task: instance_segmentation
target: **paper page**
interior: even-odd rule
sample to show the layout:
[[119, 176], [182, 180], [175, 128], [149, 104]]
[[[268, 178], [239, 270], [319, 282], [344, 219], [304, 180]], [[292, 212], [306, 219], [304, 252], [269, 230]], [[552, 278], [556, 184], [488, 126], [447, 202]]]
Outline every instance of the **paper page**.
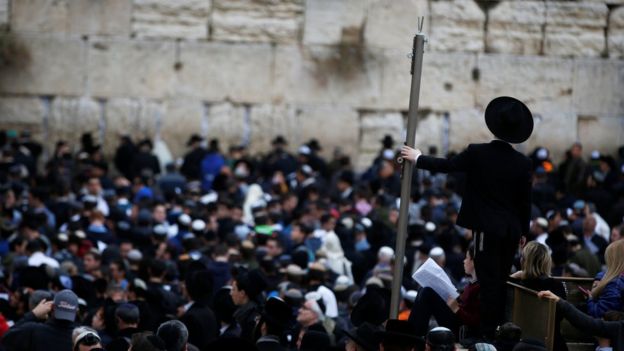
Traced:
[[430, 287], [446, 302], [449, 297], [457, 298], [459, 295], [455, 287], [450, 280], [446, 273], [433, 259], [430, 258], [423, 263], [413, 275], [412, 277], [421, 287]]

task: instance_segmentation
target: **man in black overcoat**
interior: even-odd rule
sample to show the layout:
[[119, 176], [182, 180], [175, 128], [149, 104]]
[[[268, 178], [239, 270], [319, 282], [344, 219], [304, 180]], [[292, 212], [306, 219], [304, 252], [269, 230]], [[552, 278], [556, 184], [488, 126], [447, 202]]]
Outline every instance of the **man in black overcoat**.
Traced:
[[470, 144], [464, 151], [449, 159], [438, 158], [422, 155], [420, 150], [403, 145], [401, 153], [403, 157], [415, 163], [416, 167], [436, 172], [463, 172], [466, 176], [466, 190], [457, 220], [458, 225], [472, 230], [475, 243], [475, 265], [477, 276], [481, 285], [481, 309], [482, 333], [486, 339], [493, 338], [497, 326], [503, 323], [505, 310], [505, 285], [520, 238], [529, 232], [531, 200], [531, 162], [529, 158], [518, 152], [512, 147], [511, 143], [521, 143], [528, 139], [533, 129], [533, 120], [531, 112], [521, 101], [510, 97], [498, 97], [489, 103], [485, 112], [486, 125], [497, 138], [489, 143], [479, 144]]

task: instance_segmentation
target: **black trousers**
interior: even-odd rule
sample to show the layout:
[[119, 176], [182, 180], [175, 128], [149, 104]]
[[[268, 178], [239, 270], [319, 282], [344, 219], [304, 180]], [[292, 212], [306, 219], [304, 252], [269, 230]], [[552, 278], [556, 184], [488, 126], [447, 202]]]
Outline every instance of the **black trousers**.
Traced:
[[497, 326], [502, 325], [505, 321], [506, 299], [506, 282], [508, 279], [515, 255], [518, 249], [519, 239], [519, 235], [501, 235], [498, 233], [486, 233], [478, 231], [474, 231], [474, 241], [475, 247], [474, 258], [476, 274], [480, 284], [480, 294], [481, 332], [486, 338], [494, 339]]
[[457, 333], [461, 324], [459, 317], [451, 311], [446, 302], [431, 288], [425, 287], [419, 291], [409, 317], [409, 321], [414, 327], [417, 336], [424, 336], [428, 333], [429, 321], [432, 316], [435, 318], [439, 326], [443, 326], [449, 328], [458, 337]]

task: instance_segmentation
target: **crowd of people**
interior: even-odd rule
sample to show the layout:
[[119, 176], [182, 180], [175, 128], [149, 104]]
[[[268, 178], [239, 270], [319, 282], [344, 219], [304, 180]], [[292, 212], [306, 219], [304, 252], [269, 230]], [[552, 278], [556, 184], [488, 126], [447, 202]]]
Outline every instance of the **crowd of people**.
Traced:
[[[349, 157], [337, 150], [330, 161], [322, 156], [322, 145], [315, 139], [291, 147], [283, 136], [274, 137], [270, 152], [260, 155], [239, 144], [224, 151], [218, 141], [191, 135], [187, 153], [177, 161], [162, 164], [149, 139], [138, 141], [124, 135], [111, 161], [88, 133], [78, 142], [58, 141], [50, 155], [26, 132], [2, 131], [0, 135], [0, 331], [2, 350], [395, 350], [452, 350], [458, 345], [483, 350], [544, 350], [541, 342], [522, 338], [517, 326], [502, 324], [495, 339], [483, 338], [478, 274], [474, 264], [473, 232], [457, 225], [458, 212], [466, 192], [466, 176], [461, 173], [413, 172], [406, 257], [394, 258], [400, 187], [399, 149], [390, 135], [382, 138], [379, 153], [367, 170], [357, 173]], [[622, 350], [622, 332], [615, 327], [624, 316], [624, 226], [624, 147], [616, 157], [593, 151], [586, 160], [581, 144], [575, 143], [560, 162], [551, 159], [548, 149], [539, 146], [532, 153], [530, 230], [520, 240], [509, 279], [535, 290], [551, 290], [540, 295], [557, 301], [560, 311], [556, 329], [564, 317], [584, 323], [614, 323], [595, 333], [616, 350]], [[456, 298], [441, 297], [431, 288], [418, 286], [411, 276], [430, 258], [442, 268], [461, 294]], [[595, 277], [596, 282], [581, 313], [565, 303], [566, 291], [552, 276]], [[393, 264], [404, 263], [399, 318], [388, 320]], [[555, 350], [567, 350], [566, 341], [556, 330]]]

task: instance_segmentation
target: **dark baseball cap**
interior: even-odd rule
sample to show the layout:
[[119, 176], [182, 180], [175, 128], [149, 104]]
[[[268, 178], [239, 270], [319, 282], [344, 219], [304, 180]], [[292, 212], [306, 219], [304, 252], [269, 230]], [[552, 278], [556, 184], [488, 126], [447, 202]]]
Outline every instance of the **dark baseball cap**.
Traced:
[[70, 290], [65, 289], [61, 291], [55, 295], [54, 300], [54, 318], [62, 320], [74, 321], [78, 308], [78, 298], [75, 293]]

